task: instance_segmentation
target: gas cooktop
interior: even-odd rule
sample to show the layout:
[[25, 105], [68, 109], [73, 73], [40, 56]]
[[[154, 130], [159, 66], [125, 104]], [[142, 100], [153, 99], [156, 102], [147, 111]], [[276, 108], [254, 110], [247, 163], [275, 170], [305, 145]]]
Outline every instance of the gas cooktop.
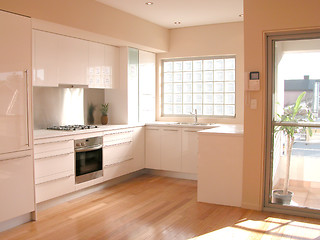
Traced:
[[50, 130], [54, 130], [71, 131], [80, 130], [91, 129], [98, 128], [98, 126], [94, 125], [65, 125], [61, 126], [57, 126], [49, 127], [46, 129]]

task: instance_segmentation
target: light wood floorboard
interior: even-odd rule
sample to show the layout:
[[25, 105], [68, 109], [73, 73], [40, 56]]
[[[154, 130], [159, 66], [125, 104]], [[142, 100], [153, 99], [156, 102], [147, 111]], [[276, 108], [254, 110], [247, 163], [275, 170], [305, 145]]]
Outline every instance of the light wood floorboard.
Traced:
[[224, 240], [229, 239], [282, 239], [303, 240], [320, 239], [320, 220], [249, 210], [233, 207], [202, 203], [196, 202], [196, 181], [178, 179], [147, 175], [143, 175], [129, 181], [53, 207], [39, 213], [38, 221], [27, 223], [13, 229], [0, 233], [0, 239], [13, 240], [52, 240], [118, 240], [123, 239], [128, 240], [195, 239], [199, 240], [214, 239]]

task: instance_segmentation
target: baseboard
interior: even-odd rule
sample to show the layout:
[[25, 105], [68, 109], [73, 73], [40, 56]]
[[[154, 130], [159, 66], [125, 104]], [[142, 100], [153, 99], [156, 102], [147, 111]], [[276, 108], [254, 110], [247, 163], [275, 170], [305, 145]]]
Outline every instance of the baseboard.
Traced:
[[197, 180], [197, 174], [189, 173], [185, 173], [169, 171], [161, 170], [149, 169], [145, 169], [145, 173], [158, 176], [162, 176], [174, 178], [186, 179], [189, 180]]
[[52, 207], [63, 203], [69, 201], [89, 194], [118, 184], [139, 176], [146, 173], [145, 169], [143, 169], [138, 171], [118, 177], [102, 183], [83, 189], [77, 191], [69, 194], [63, 195], [63, 196], [48, 200], [37, 204], [37, 210], [38, 212]]
[[242, 201], [241, 208], [247, 209], [260, 211], [262, 210], [262, 206], [258, 205], [259, 204], [255, 204], [243, 202]]
[[25, 223], [31, 221], [32, 219], [31, 213], [27, 213], [27, 214], [22, 215], [6, 221], [0, 223], [0, 232], [2, 232], [15, 227]]

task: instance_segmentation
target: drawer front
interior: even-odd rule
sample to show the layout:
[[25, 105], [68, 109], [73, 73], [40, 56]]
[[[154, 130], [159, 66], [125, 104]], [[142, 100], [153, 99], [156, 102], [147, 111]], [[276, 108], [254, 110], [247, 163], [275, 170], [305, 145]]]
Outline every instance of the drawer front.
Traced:
[[69, 173], [73, 173], [74, 171], [74, 153], [68, 153], [66, 154], [50, 157], [41, 158], [35, 159], [35, 174], [36, 182], [46, 177], [52, 178], [56, 175], [67, 172]]
[[104, 171], [103, 173], [105, 182], [107, 180], [109, 180], [132, 172], [132, 161], [130, 160], [131, 161], [120, 162], [122, 163], [106, 166], [104, 167]]
[[64, 141], [60, 141], [47, 143], [39, 144], [34, 145], [34, 153], [35, 159], [64, 154], [74, 152], [74, 144], [73, 140], [66, 140]]
[[104, 146], [103, 151], [103, 162], [104, 166], [110, 165], [122, 162], [133, 158], [133, 146], [132, 141], [128, 141], [124, 142], [115, 144], [112, 144]]
[[74, 191], [75, 189], [75, 180], [74, 175], [70, 175], [70, 176], [63, 177], [61, 178], [35, 185], [36, 193], [36, 203], [42, 202], [53, 198], [58, 197], [63, 195]]
[[111, 142], [114, 143], [119, 143], [124, 141], [131, 140], [132, 142], [133, 134], [133, 130], [131, 129], [129, 130], [114, 131], [106, 132], [103, 138], [104, 145], [105, 144], [107, 144]]

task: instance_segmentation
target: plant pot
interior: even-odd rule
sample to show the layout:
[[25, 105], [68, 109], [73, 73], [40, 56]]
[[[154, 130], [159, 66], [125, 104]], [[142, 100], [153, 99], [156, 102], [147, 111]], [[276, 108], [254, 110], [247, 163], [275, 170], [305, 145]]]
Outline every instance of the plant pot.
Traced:
[[273, 190], [273, 194], [272, 195], [273, 199], [273, 203], [275, 203], [285, 205], [290, 205], [293, 195], [293, 192], [289, 191], [288, 190], [288, 194], [283, 194], [283, 190]]
[[104, 125], [108, 124], [108, 116], [107, 115], [103, 115], [102, 117], [101, 115], [101, 121], [102, 125]]

